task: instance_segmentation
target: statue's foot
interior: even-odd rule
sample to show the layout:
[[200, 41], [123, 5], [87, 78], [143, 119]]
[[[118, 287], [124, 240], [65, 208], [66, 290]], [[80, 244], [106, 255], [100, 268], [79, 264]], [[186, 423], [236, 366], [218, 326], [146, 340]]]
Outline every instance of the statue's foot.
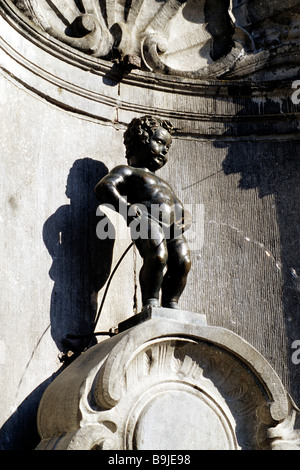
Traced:
[[153, 298], [151, 298], [144, 302], [142, 311], [143, 310], [147, 309], [149, 307], [159, 307], [159, 301], [157, 299]]
[[178, 309], [179, 307], [178, 308], [178, 303], [174, 301], [161, 305], [165, 308]]

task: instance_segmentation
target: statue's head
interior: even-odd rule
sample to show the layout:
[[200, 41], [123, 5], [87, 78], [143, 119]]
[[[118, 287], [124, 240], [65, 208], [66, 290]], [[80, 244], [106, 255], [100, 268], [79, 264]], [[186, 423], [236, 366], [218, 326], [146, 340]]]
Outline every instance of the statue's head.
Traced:
[[124, 142], [126, 149], [126, 158], [129, 165], [139, 166], [139, 164], [148, 167], [150, 170], [155, 171], [163, 166], [167, 161], [167, 154], [172, 141], [171, 135], [173, 131], [173, 127], [170, 122], [156, 117], [148, 116], [144, 116], [139, 118], [134, 118], [129, 125], [124, 135]]

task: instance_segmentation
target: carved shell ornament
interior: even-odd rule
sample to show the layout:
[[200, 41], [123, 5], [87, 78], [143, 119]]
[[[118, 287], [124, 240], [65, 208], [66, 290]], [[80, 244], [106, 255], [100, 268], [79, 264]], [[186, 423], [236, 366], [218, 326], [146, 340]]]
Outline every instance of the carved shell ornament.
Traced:
[[244, 51], [242, 41], [238, 37], [230, 0], [133, 0], [129, 1], [121, 0], [17, 0], [13, 2], [28, 17], [43, 30], [57, 39], [83, 52], [98, 58], [120, 62], [125, 68], [142, 68], [150, 71], [196, 78], [220, 76], [231, 68]]

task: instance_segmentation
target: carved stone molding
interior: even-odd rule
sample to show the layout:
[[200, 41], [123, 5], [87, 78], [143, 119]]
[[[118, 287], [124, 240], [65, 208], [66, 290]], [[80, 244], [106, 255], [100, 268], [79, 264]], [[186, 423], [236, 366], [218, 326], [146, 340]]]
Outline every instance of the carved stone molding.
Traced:
[[39, 407], [38, 426], [41, 439], [38, 450], [62, 449], [127, 450], [226, 449], [230, 450], [279, 449], [300, 448], [300, 434], [295, 421], [300, 414], [287, 395], [276, 373], [258, 352], [237, 335], [225, 329], [207, 326], [204, 316], [190, 313], [165, 309], [150, 309], [130, 319], [131, 325], [127, 323], [119, 325], [119, 334], [89, 349], [56, 378], [44, 393]]
[[18, 8], [22, 15], [37, 25], [40, 30], [45, 32], [63, 43], [94, 57], [121, 63], [125, 70], [140, 68], [153, 72], [196, 79], [256, 77], [260, 79], [265, 75], [275, 78], [280, 68], [284, 67], [285, 73], [296, 74], [295, 68], [299, 63], [300, 19], [298, 1], [289, 2], [284, 6], [277, 1], [269, 0], [263, 3], [255, 0], [247, 0], [243, 2], [232, 0], [166, 0], [162, 2], [138, 0], [128, 2], [89, 0], [11, 0]]
[[[233, 41], [234, 29], [230, 15], [230, 2], [216, 1], [213, 13], [206, 0], [168, 0], [163, 2], [136, 0], [128, 2], [89, 0], [73, 1], [61, 0], [17, 0], [16, 4], [23, 13], [43, 30], [52, 36], [71, 46], [96, 57], [119, 60], [130, 68], [143, 66], [150, 70], [179, 75], [202, 77], [222, 74], [232, 67], [241, 52], [241, 46]], [[217, 47], [213, 41], [218, 41]], [[211, 66], [216, 60], [216, 66]]]
[[[58, 107], [83, 119], [124, 130], [133, 117], [145, 114], [158, 115], [162, 118], [171, 120], [176, 129], [174, 138], [193, 138], [201, 140], [213, 139], [227, 141], [234, 139], [248, 139], [255, 135], [256, 140], [265, 140], [270, 138], [278, 140], [299, 139], [299, 107], [291, 99], [294, 92], [292, 86], [293, 82], [284, 71], [282, 76], [278, 75], [278, 80], [258, 83], [233, 79], [229, 80], [199, 80], [195, 78], [155, 73], [138, 69], [122, 76], [118, 67], [113, 67], [109, 61], [94, 57], [76, 49], [47, 34], [31, 21], [26, 20], [10, 0], [0, 0], [0, 71], [8, 81], [49, 105]], [[258, 64], [248, 55], [244, 67], [245, 73]], [[262, 67], [266, 58], [262, 54], [261, 59]], [[274, 53], [273, 60], [279, 60]]]

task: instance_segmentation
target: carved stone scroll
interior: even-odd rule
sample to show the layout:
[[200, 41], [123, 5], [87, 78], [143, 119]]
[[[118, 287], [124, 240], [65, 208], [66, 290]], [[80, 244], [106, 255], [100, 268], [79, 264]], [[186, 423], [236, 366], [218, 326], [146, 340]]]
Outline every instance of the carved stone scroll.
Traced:
[[276, 373], [258, 352], [237, 335], [225, 329], [207, 326], [204, 315], [159, 308], [151, 308], [119, 326], [119, 334], [89, 349], [71, 364], [46, 390], [41, 401], [38, 416], [38, 426], [41, 439], [38, 450], [61, 449], [127, 450], [226, 449], [230, 450], [279, 449], [299, 448], [300, 436], [295, 423], [299, 413], [288, 397]]
[[95, 56], [106, 56], [111, 49], [113, 44], [113, 38], [108, 29], [104, 21], [99, 2], [96, 0], [82, 0], [83, 10], [78, 7], [76, 1], [56, 0], [24, 0], [24, 4], [34, 22], [40, 26], [45, 31], [54, 37], [63, 41], [71, 46], [89, 53]]

